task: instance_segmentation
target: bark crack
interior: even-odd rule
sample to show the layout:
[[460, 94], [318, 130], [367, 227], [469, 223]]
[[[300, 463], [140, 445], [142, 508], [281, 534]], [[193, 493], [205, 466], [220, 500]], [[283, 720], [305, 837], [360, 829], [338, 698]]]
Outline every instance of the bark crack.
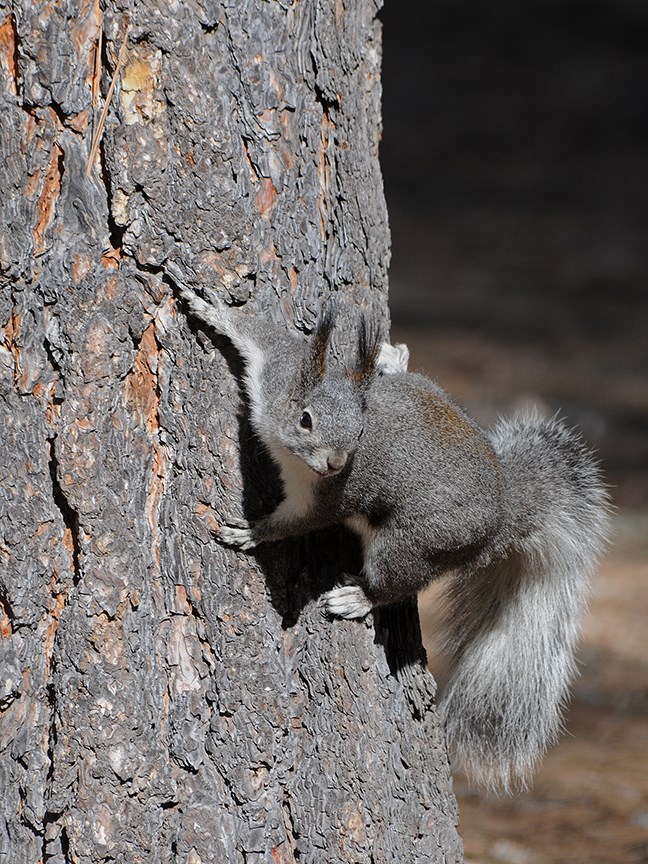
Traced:
[[60, 512], [65, 526], [63, 542], [70, 553], [72, 561], [73, 577], [73, 586], [78, 585], [81, 575], [80, 564], [79, 519], [78, 513], [71, 505], [66, 497], [59, 480], [59, 466], [55, 444], [57, 436], [53, 435], [47, 439], [49, 447], [49, 457], [48, 464], [52, 487], [52, 495], [54, 503]]
[[[42, 862], [46, 861], [62, 850], [63, 846], [63, 836], [66, 830], [57, 826], [59, 830], [53, 829], [63, 815], [63, 811], [46, 808], [42, 820]], [[47, 782], [51, 792], [51, 786], [54, 774], [55, 755], [58, 738], [56, 727], [57, 696], [54, 684], [49, 679], [45, 688], [49, 710], [49, 725], [47, 743], [47, 756], [49, 763], [47, 777]], [[54, 668], [53, 660], [49, 671]]]
[[113, 202], [114, 196], [112, 179], [108, 168], [104, 140], [102, 136], [99, 147], [100, 176], [106, 191], [107, 217], [107, 224], [110, 244], [117, 259], [121, 258], [122, 252], [123, 238], [129, 225], [119, 225], [116, 220], [113, 213]]
[[301, 858], [301, 853], [297, 845], [297, 841], [299, 837], [299, 833], [295, 824], [291, 808], [290, 798], [287, 790], [285, 788], [282, 803], [282, 809], [287, 841], [289, 845], [294, 861], [299, 861]]
[[65, 153], [56, 140], [52, 147], [49, 165], [47, 169], [42, 190], [36, 206], [37, 223], [34, 229], [34, 255], [39, 255], [46, 251], [47, 247], [45, 236], [48, 229], [55, 218], [55, 210], [61, 191], [65, 167]]

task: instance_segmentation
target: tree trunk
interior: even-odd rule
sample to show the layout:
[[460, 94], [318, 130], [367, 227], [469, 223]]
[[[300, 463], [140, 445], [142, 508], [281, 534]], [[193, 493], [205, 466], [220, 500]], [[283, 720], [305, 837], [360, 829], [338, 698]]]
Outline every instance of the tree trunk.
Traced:
[[221, 3], [108, 1], [0, 2], [0, 150], [3, 196], [0, 202], [0, 396], [2, 432], [0, 440], [0, 862], [84, 862], [453, 862], [461, 859], [445, 749], [413, 604], [382, 612], [366, 623], [327, 620], [317, 600], [351, 552], [338, 532], [266, 548], [253, 557], [216, 545], [209, 528], [234, 518], [269, 509], [279, 494], [276, 473], [251, 436], [241, 405], [238, 359], [226, 342], [215, 344], [177, 308], [166, 269], [172, 261], [196, 285], [214, 285], [242, 305], [241, 314], [268, 315], [307, 331], [325, 297], [335, 290], [345, 311], [361, 305], [386, 318], [387, 223], [378, 163], [380, 101], [378, 4], [367, 0], [239, 0]]

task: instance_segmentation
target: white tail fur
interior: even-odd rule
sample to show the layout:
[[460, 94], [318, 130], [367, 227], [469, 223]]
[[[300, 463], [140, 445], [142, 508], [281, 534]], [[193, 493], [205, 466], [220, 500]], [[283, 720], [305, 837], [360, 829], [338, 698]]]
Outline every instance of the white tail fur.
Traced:
[[577, 436], [561, 423], [531, 415], [500, 423], [491, 438], [510, 485], [508, 492], [509, 520], [503, 531], [500, 551], [487, 566], [454, 576], [450, 585], [450, 633], [447, 646], [454, 659], [451, 680], [442, 703], [450, 749], [470, 776], [486, 786], [510, 791], [526, 787], [537, 762], [560, 733], [562, 711], [575, 670], [573, 653], [589, 591], [589, 578], [604, 545], [607, 527], [608, 501], [596, 462]]

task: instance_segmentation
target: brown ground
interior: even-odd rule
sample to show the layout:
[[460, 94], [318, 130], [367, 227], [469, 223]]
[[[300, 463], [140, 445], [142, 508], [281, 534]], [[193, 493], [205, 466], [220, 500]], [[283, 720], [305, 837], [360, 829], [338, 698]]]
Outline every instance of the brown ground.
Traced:
[[[596, 578], [590, 615], [586, 621], [580, 654], [581, 672], [567, 719], [567, 733], [546, 758], [529, 793], [510, 798], [487, 797], [470, 789], [462, 775], [454, 776], [461, 817], [461, 829], [468, 864], [564, 864], [634, 864], [648, 861], [648, 665], [646, 661], [648, 608], [648, 511], [633, 505], [644, 500], [647, 476], [638, 463], [633, 471], [616, 471], [613, 494], [619, 506], [614, 519], [614, 543]], [[587, 381], [596, 376], [596, 361], [576, 363], [559, 376], [550, 354], [534, 353], [532, 346], [513, 352], [457, 332], [433, 337], [394, 327], [393, 339], [407, 341], [412, 349], [412, 367], [433, 371], [437, 379], [485, 424], [523, 402], [545, 404], [546, 389], [581, 392]], [[434, 657], [434, 634], [440, 628], [435, 616], [435, 591], [434, 587], [422, 596], [420, 605], [424, 636], [431, 658], [431, 669], [443, 675]], [[602, 414], [615, 410], [618, 389], [600, 387]], [[646, 382], [638, 381], [632, 392], [634, 399]], [[554, 399], [547, 409], [555, 410]]]
[[[564, 864], [626, 864], [648, 861], [648, 670], [645, 663], [646, 623], [648, 616], [648, 562], [638, 544], [614, 552], [603, 566], [595, 582], [591, 614], [587, 622], [580, 657], [583, 666], [567, 721], [567, 733], [548, 755], [529, 793], [510, 798], [487, 797], [471, 790], [462, 776], [455, 775], [455, 788], [461, 812], [461, 829], [468, 864]], [[429, 642], [433, 643], [434, 617], [429, 598], [421, 603], [422, 622]]]

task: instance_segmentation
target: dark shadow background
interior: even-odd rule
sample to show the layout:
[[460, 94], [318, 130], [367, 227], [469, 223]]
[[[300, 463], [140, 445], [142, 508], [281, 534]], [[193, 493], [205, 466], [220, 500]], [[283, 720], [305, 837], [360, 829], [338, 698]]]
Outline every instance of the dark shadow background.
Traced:
[[[567, 721], [568, 734], [548, 756], [530, 794], [498, 801], [474, 793], [459, 774], [455, 780], [468, 862], [623, 864], [648, 861], [648, 442], [648, 0], [386, 0], [383, 12], [383, 138], [381, 156], [393, 241], [390, 293], [392, 340], [409, 342], [413, 368], [423, 368], [484, 424], [529, 402], [563, 415], [599, 452], [616, 506], [615, 543], [594, 584], [594, 595], [580, 656], [582, 671]], [[431, 640], [438, 625], [433, 594], [419, 602], [423, 629]]]
[[465, 401], [487, 420], [527, 397], [563, 412], [600, 451], [619, 504], [648, 507], [648, 56], [648, 3], [643, 0], [522, 0], [387, 0], [382, 15], [384, 26], [383, 106], [384, 130], [381, 154], [393, 239], [390, 303], [396, 332], [414, 331], [415, 363], [422, 365], [430, 350], [439, 368], [425, 366], [431, 374], [451, 377], [470, 372]]

